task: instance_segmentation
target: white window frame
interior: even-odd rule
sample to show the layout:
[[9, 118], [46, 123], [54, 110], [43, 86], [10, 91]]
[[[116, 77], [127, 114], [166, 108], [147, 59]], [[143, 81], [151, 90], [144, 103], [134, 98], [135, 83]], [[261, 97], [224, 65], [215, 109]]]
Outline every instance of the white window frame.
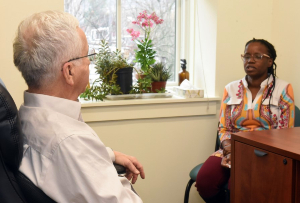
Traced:
[[[181, 44], [180, 51], [180, 58], [185, 58], [187, 61], [187, 69], [190, 73], [189, 80], [195, 87], [204, 89], [205, 97], [215, 97], [215, 84], [216, 86], [215, 78], [216, 71], [217, 27], [217, 1], [209, 0], [181, 0], [180, 6], [181, 14], [181, 23], [180, 30], [181, 28], [180, 43]], [[180, 70], [180, 64], [177, 69]]]

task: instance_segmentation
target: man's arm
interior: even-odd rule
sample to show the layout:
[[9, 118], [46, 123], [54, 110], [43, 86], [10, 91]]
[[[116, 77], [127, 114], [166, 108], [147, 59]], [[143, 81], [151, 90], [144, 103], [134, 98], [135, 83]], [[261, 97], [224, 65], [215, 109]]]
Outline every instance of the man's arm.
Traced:
[[[54, 153], [48, 168], [44, 173], [44, 178], [41, 184], [39, 185], [46, 194], [58, 202], [123, 202], [141, 203], [143, 201], [131, 190], [131, 186], [129, 182], [125, 177], [120, 180], [109, 156], [106, 148], [99, 138], [91, 134], [84, 135], [74, 135], [69, 137], [62, 141]], [[119, 154], [115, 157], [118, 158]]]

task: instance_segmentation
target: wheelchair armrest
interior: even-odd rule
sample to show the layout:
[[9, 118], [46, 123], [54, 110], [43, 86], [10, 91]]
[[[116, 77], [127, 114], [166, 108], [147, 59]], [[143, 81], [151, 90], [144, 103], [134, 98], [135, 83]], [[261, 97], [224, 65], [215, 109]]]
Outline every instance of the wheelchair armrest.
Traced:
[[120, 175], [121, 174], [125, 174], [126, 172], [126, 168], [124, 166], [114, 163], [113, 162], [114, 167], [115, 167], [118, 174]]

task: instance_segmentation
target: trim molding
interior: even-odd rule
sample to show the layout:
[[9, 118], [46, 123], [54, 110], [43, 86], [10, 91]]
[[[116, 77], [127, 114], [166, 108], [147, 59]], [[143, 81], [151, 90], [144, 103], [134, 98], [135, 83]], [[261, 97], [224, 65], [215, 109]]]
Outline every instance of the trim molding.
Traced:
[[81, 111], [83, 119], [86, 123], [90, 122], [130, 120], [137, 119], [162, 118], [175, 117], [198, 116], [207, 115], [212, 115], [217, 113], [217, 104], [220, 100], [220, 98], [209, 98], [185, 99], [172, 98], [168, 99], [143, 99], [115, 101], [93, 102], [83, 103]]

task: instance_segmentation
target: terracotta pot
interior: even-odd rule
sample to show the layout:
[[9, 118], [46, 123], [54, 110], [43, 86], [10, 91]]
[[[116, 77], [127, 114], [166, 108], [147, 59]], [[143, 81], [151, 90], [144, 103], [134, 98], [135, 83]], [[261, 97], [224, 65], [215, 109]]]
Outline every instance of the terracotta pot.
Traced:
[[157, 89], [159, 92], [162, 88], [165, 89], [166, 85], [166, 81], [157, 81], [159, 82], [156, 81], [151, 83], [152, 87], [151, 91], [154, 93], [157, 93]]

